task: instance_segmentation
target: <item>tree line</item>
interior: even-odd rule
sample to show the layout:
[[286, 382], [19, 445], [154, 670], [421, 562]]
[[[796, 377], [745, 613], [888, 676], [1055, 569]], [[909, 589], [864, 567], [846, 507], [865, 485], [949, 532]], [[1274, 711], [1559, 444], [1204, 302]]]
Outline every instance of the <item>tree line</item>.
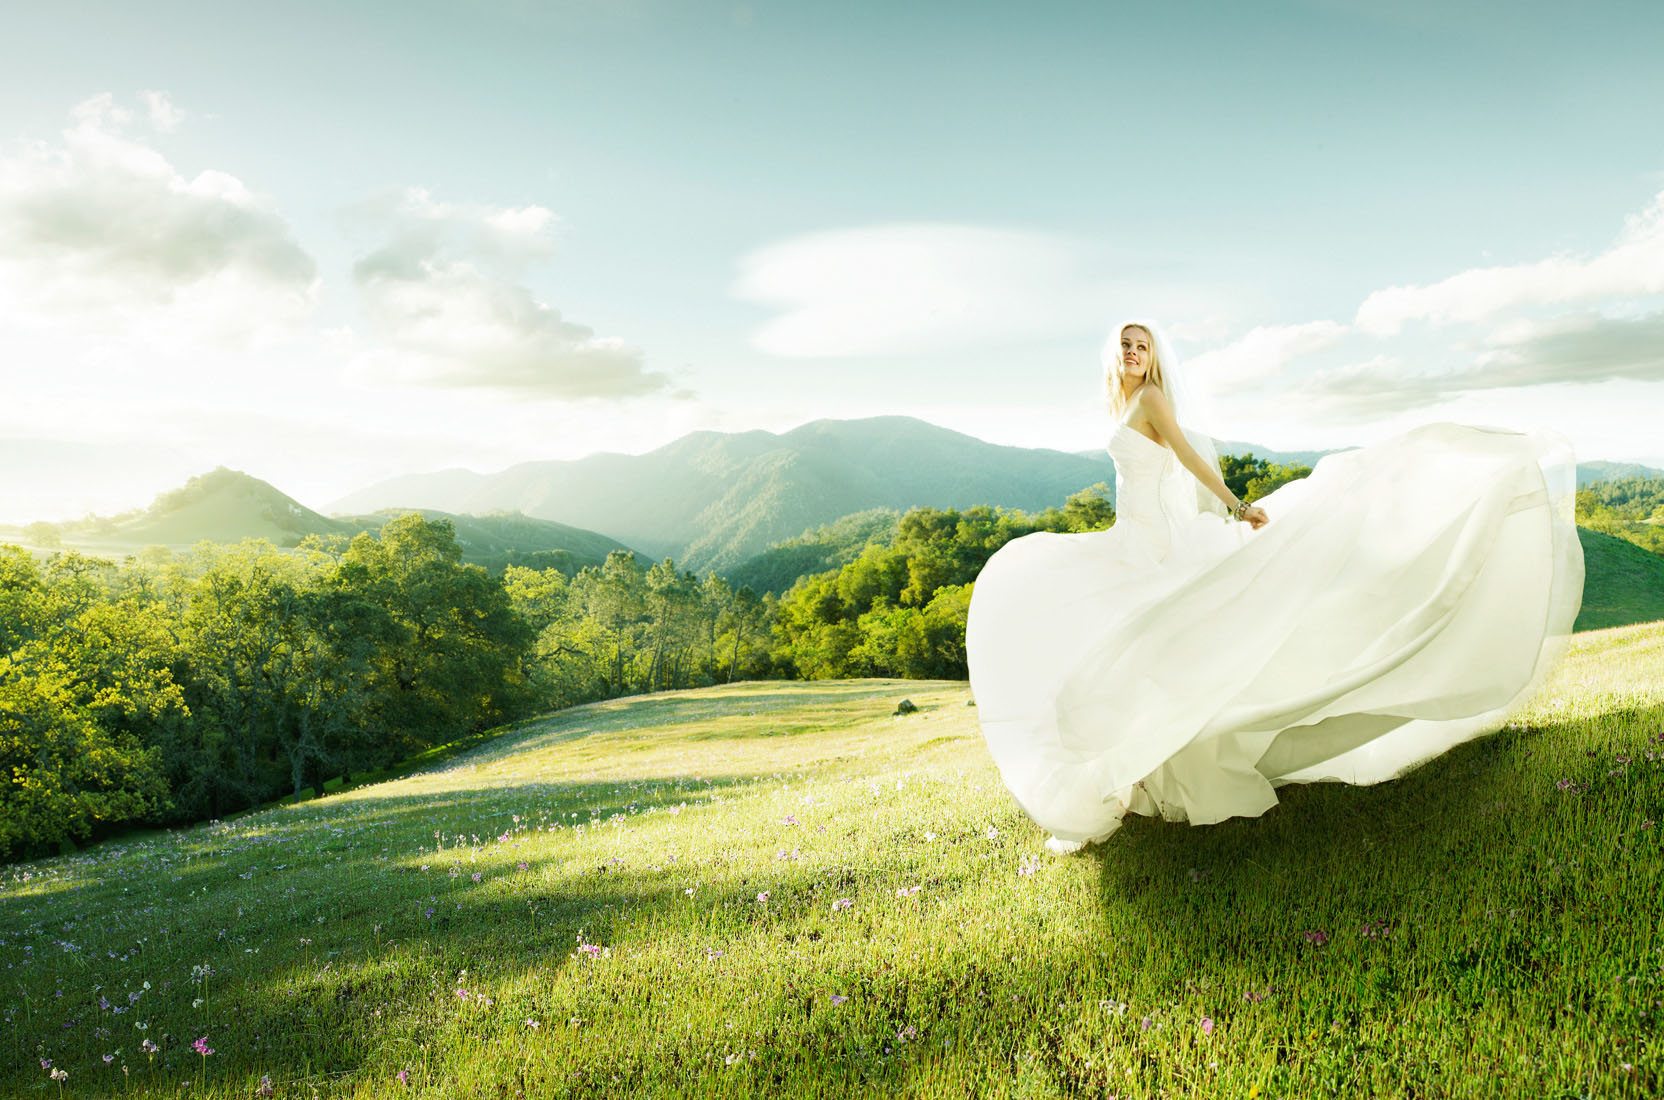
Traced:
[[1664, 478], [1625, 477], [1594, 483], [1576, 492], [1576, 522], [1580, 526], [1624, 539], [1652, 552], [1664, 554]]
[[[838, 555], [843, 565], [801, 578], [780, 598], [618, 551], [582, 571], [509, 565], [496, 572], [463, 561], [452, 523], [408, 514], [355, 537], [314, 537], [287, 551], [256, 540], [174, 554], [158, 548], [118, 563], [65, 551], [42, 561], [17, 546], [0, 546], [0, 859], [34, 855], [134, 825], [167, 825], [220, 817], [342, 779], [368, 776], [421, 752], [530, 714], [605, 698], [748, 679], [868, 676], [963, 678], [964, 630], [972, 583], [989, 556], [1008, 540], [1035, 531], [1088, 531], [1114, 522], [1108, 489], [1100, 483], [1039, 514], [979, 506], [961, 511], [916, 508], [890, 524], [865, 522], [849, 529], [868, 542]], [[1239, 496], [1258, 496], [1280, 471], [1249, 462], [1226, 471]]]
[[623, 551], [570, 577], [555, 568], [506, 567], [499, 575], [463, 562], [451, 523], [407, 515], [354, 538], [311, 539], [292, 551], [254, 540], [235, 545], [203, 544], [187, 555], [152, 551], [120, 563], [64, 552], [42, 562], [17, 546], [0, 546], [0, 851], [0, 858], [31, 855], [137, 824], [171, 824], [213, 818], [377, 769], [527, 714], [621, 694], [768, 675], [768, 603], [713, 576], [700, 580], [664, 561], [647, 567]]

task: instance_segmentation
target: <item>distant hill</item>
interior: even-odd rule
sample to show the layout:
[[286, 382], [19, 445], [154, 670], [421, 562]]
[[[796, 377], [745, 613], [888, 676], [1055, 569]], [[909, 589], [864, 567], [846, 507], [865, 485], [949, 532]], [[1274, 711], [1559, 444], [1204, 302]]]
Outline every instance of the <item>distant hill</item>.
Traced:
[[309, 535], [352, 535], [362, 528], [322, 515], [302, 505], [268, 483], [239, 471], [221, 467], [188, 480], [184, 486], [160, 494], [146, 510], [110, 519], [59, 524], [66, 538], [79, 542], [90, 540], [122, 545], [190, 546], [200, 541], [230, 543], [249, 538], [267, 539], [277, 546], [293, 547]]
[[873, 509], [850, 515], [774, 545], [737, 566], [726, 576], [735, 589], [746, 585], [759, 594], [783, 594], [800, 577], [839, 568], [856, 558], [868, 544], [890, 545], [895, 539], [901, 512], [887, 509]]
[[1579, 463], [1577, 469], [1577, 484], [1580, 488], [1596, 482], [1616, 480], [1630, 477], [1653, 478], [1664, 477], [1664, 470], [1635, 463], [1618, 463], [1602, 461]]
[[[351, 537], [363, 531], [377, 531], [402, 510], [392, 509], [360, 515], [327, 517], [304, 506], [265, 481], [222, 466], [158, 496], [148, 508], [118, 516], [54, 524], [64, 545], [98, 553], [131, 552], [152, 545], [185, 550], [199, 542], [234, 543], [247, 539], [264, 539], [279, 547], [294, 547], [310, 536]], [[603, 561], [610, 551], [629, 547], [596, 532], [519, 514], [455, 515], [433, 510], [421, 510], [427, 519], [450, 519], [466, 561], [498, 566], [517, 561], [541, 567], [554, 565], [568, 572]]]
[[617, 541], [597, 532], [514, 513], [495, 513], [482, 516], [453, 514], [431, 509], [389, 509], [349, 518], [337, 516], [362, 530], [378, 530], [388, 521], [408, 511], [418, 511], [429, 521], [449, 519], [465, 560], [496, 567], [508, 564], [521, 564], [536, 568], [555, 566], [570, 575], [586, 565], [601, 565], [611, 551], [632, 549]]
[[1106, 478], [1106, 458], [996, 445], [912, 418], [882, 417], [858, 420], [814, 422], [782, 434], [697, 432], [640, 457], [605, 453], [578, 460], [525, 463], [489, 476], [454, 470], [392, 480], [348, 496], [330, 507], [338, 513], [387, 508], [437, 508], [455, 512], [513, 510], [602, 530], [656, 557], [671, 556], [684, 568], [725, 573], [772, 545], [856, 512], [924, 506], [960, 508], [983, 504], [1033, 510], [1061, 504], [1070, 494]]

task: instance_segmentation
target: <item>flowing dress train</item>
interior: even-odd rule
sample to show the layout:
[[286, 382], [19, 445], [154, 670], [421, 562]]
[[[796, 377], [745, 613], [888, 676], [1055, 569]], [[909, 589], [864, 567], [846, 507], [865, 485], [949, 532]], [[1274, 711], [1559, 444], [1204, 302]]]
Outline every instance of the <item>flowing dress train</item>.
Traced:
[[1277, 802], [1276, 786], [1325, 780], [1362, 784], [1390, 779], [1497, 725], [1559, 655], [1580, 605], [1584, 566], [1572, 516], [1576, 462], [1558, 437], [1447, 424], [1431, 424], [1367, 448], [1325, 456], [1306, 479], [1285, 485], [1259, 502], [1272, 521], [1259, 531], [1195, 508], [1196, 483], [1166, 447], [1119, 423], [1107, 443], [1116, 468], [1116, 523], [1106, 531], [1078, 534], [1036, 533], [1014, 540], [993, 555], [975, 582], [966, 629], [971, 684], [989, 749], [1016, 801], [1064, 850], [1110, 835], [1128, 811], [1202, 824], [1262, 813]]

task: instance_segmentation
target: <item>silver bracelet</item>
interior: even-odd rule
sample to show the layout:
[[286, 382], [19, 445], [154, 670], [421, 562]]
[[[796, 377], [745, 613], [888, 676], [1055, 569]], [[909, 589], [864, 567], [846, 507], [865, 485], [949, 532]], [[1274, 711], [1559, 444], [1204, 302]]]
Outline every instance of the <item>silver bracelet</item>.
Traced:
[[1239, 500], [1231, 511], [1234, 518], [1239, 521], [1243, 520], [1250, 505], [1245, 501]]

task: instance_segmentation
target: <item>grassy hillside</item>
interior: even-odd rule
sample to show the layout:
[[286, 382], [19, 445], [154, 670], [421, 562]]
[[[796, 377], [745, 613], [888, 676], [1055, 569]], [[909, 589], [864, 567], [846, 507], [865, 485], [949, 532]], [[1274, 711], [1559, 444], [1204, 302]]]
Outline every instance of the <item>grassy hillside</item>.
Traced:
[[159, 495], [147, 510], [107, 526], [84, 532], [79, 526], [70, 528], [76, 538], [90, 537], [133, 546], [158, 545], [178, 547], [194, 545], [197, 541], [236, 542], [246, 538], [262, 538], [281, 546], [295, 546], [307, 535], [353, 534], [359, 528], [324, 516], [300, 504], [266, 482], [243, 473], [222, 467], [189, 480], [183, 487]]
[[[49, 1069], [68, 1071], [62, 1095], [258, 1095], [265, 1078], [276, 1096], [1193, 1096], [1644, 1097], [1664, 1092], [1664, 847], [1664, 623], [1584, 635], [1535, 703], [1504, 731], [1376, 788], [1290, 787], [1268, 815], [1201, 828], [1135, 818], [1104, 847], [1054, 860], [998, 783], [961, 683], [750, 684], [595, 704], [532, 721], [426, 774], [184, 832], [144, 837], [13, 869], [1, 883], [0, 1093], [56, 1096]], [[921, 712], [891, 717], [904, 694]]]
[[1664, 619], [1664, 557], [1647, 551], [1625, 540], [1579, 527], [1578, 532], [1585, 558], [1585, 582], [1582, 607], [1575, 628], [1581, 631]]

